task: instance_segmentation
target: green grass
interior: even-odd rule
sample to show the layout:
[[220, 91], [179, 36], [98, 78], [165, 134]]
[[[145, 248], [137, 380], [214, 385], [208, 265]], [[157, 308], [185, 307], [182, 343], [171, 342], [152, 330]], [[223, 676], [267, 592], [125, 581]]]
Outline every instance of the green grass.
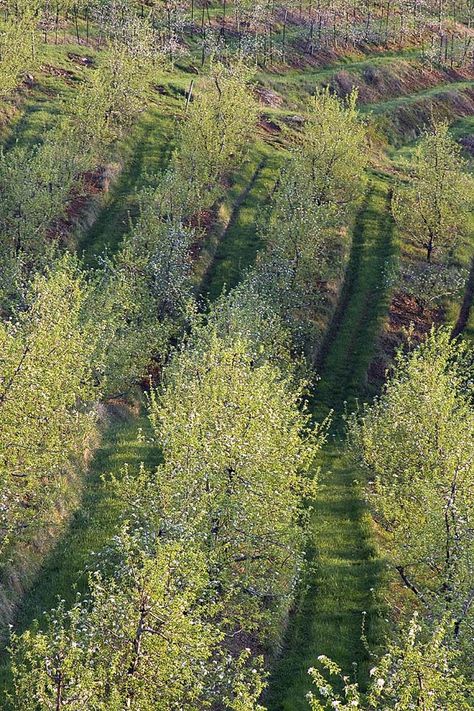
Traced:
[[264, 701], [269, 711], [309, 711], [305, 698], [312, 685], [307, 670], [316, 665], [318, 656], [324, 654], [338, 662], [346, 673], [363, 684], [367, 676], [370, 659], [361, 640], [363, 622], [369, 642], [373, 643], [379, 636], [379, 623], [376, 600], [371, 591], [378, 587], [382, 566], [373, 546], [370, 519], [365, 507], [359, 485], [354, 482], [359, 475], [345, 456], [342, 443], [335, 439], [326, 445], [323, 453], [317, 500], [311, 518], [311, 534], [308, 550], [309, 573], [303, 580], [304, 591], [290, 619], [282, 656], [273, 669], [268, 694]]
[[465, 329], [462, 336], [472, 344], [474, 344], [474, 310], [471, 305], [470, 315]]
[[[458, 120], [453, 124], [451, 128], [451, 132], [455, 138], [459, 139], [467, 135], [474, 135], [474, 116], [468, 116], [462, 118]], [[471, 164], [474, 164], [474, 157], [471, 156]]]
[[467, 89], [474, 87], [474, 81], [468, 80], [460, 81], [440, 84], [403, 96], [396, 97], [385, 101], [376, 102], [364, 107], [364, 111], [376, 114], [385, 113], [390, 113], [401, 107], [413, 104], [427, 98], [438, 98], [451, 92], [461, 92]]
[[[108, 425], [103, 432], [103, 440], [95, 454], [84, 484], [80, 506], [73, 514], [66, 530], [42, 566], [33, 585], [19, 607], [15, 622], [15, 629], [20, 632], [30, 627], [34, 619], [44, 620], [43, 611], [49, 611], [62, 598], [68, 606], [73, 603], [77, 592], [83, 592], [87, 585], [87, 576], [84, 572], [87, 565], [91, 563], [91, 553], [101, 549], [116, 531], [120, 520], [121, 502], [110, 483], [110, 475], [120, 476], [125, 464], [137, 468], [142, 461], [150, 469], [159, 463], [160, 453], [152, 441], [151, 427], [142, 403], [139, 417], [123, 408], [115, 408]], [[7, 656], [4, 651], [0, 661], [0, 707], [4, 708], [1, 704], [1, 689], [9, 689], [11, 684], [10, 670]]]
[[319, 372], [321, 379], [315, 390], [314, 398], [316, 414], [320, 420], [333, 408], [339, 415], [346, 405], [351, 411], [361, 395], [367, 394], [365, 380], [368, 367], [373, 356], [376, 339], [387, 311], [390, 297], [384, 278], [384, 272], [396, 250], [393, 237], [393, 223], [390, 213], [390, 195], [388, 178], [380, 174], [373, 174], [366, 201], [357, 217], [353, 232], [353, 243], [344, 285], [336, 313], [322, 348]]
[[314, 93], [316, 87], [331, 80], [334, 74], [340, 71], [350, 72], [360, 76], [367, 69], [395, 65], [402, 60], [415, 60], [421, 56], [419, 50], [411, 48], [400, 50], [389, 50], [368, 56], [362, 56], [356, 53], [356, 59], [349, 55], [342, 58], [338, 61], [320, 68], [310, 68], [305, 70], [291, 69], [285, 69], [284, 74], [273, 71], [262, 71], [257, 74], [258, 80], [265, 86], [283, 94], [286, 101], [297, 101], [303, 93], [308, 94]]
[[252, 150], [248, 160], [237, 176], [221, 207], [221, 218], [225, 226], [214, 237], [215, 242], [211, 260], [203, 277], [201, 292], [211, 300], [218, 298], [224, 288], [231, 289], [238, 283], [246, 269], [254, 262], [258, 249], [262, 246], [259, 234], [259, 226], [277, 180], [282, 161], [282, 152], [277, 150], [271, 145], [258, 141]]
[[[76, 65], [67, 55], [70, 53], [95, 59], [98, 53], [91, 47], [86, 48], [72, 43], [56, 45], [41, 45], [40, 66], [32, 72], [34, 83], [30, 88], [23, 88], [5, 104], [16, 109], [11, 120], [0, 125], [0, 141], [6, 150], [16, 143], [23, 145], [30, 145], [40, 142], [46, 131], [55, 126], [75, 94], [79, 85], [92, 69]], [[64, 76], [52, 73], [48, 67], [67, 72]]]
[[295, 611], [290, 620], [282, 654], [274, 666], [266, 701], [270, 711], [302, 711], [308, 708], [305, 696], [311, 687], [307, 669], [315, 664], [319, 654], [326, 654], [340, 664], [346, 674], [353, 674], [363, 688], [367, 676], [370, 659], [361, 638], [363, 620], [368, 641], [375, 645], [379, 637], [380, 622], [374, 593], [379, 584], [383, 565], [376, 554], [369, 515], [364, 503], [360, 484], [354, 482], [362, 475], [352, 465], [346, 453], [343, 439], [336, 435], [341, 429], [340, 417], [346, 401], [349, 409], [354, 407], [358, 396], [368, 396], [365, 379], [378, 334], [389, 304], [389, 293], [384, 283], [383, 272], [395, 249], [391, 219], [389, 215], [389, 188], [387, 179], [374, 174], [366, 201], [355, 224], [352, 250], [339, 307], [335, 315], [324, 346], [320, 371], [322, 381], [315, 387], [313, 409], [318, 420], [334, 409], [334, 427], [320, 459], [321, 473], [318, 496], [311, 516], [309, 558], [311, 566], [302, 586]]

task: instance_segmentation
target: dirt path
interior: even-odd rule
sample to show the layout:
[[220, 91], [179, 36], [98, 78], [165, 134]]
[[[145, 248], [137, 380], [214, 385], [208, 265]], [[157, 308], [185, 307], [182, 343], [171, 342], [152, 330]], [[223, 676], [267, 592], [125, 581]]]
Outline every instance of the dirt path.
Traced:
[[360, 487], [355, 481], [359, 474], [352, 466], [345, 453], [341, 432], [341, 415], [345, 407], [352, 411], [358, 397], [367, 396], [366, 375], [382, 320], [388, 307], [388, 292], [383, 272], [393, 253], [392, 224], [389, 212], [389, 183], [381, 176], [374, 176], [367, 198], [356, 221], [352, 251], [340, 303], [327, 337], [319, 369], [321, 379], [315, 390], [313, 411], [318, 420], [334, 409], [334, 424], [329, 440], [322, 454], [319, 496], [312, 514], [311, 537], [308, 555], [311, 564], [297, 608], [291, 617], [282, 655], [274, 669], [266, 702], [270, 711], [307, 711], [308, 707], [305, 696], [311, 686], [307, 672], [320, 654], [326, 654], [339, 663], [347, 674], [355, 673], [362, 686], [367, 672], [368, 656], [360, 637], [363, 619], [368, 640], [377, 638], [377, 617], [372, 589], [376, 588], [381, 569], [372, 544], [370, 522]]

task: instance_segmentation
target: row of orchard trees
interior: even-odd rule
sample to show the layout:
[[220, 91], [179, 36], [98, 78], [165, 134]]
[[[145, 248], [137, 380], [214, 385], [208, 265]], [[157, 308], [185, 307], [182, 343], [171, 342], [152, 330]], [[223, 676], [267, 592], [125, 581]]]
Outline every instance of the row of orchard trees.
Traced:
[[[365, 139], [352, 98], [344, 103], [324, 92], [316, 98], [302, 139], [309, 151], [296, 147], [275, 195], [273, 213], [260, 261], [236, 290], [222, 296], [206, 316], [193, 315], [190, 331], [165, 368], [161, 387], [151, 393], [149, 417], [164, 460], [156, 471], [125, 472], [114, 485], [122, 502], [123, 518], [121, 531], [98, 556], [90, 577], [89, 593], [68, 610], [60, 605], [41, 626], [11, 639], [14, 679], [13, 707], [26, 709], [187, 709], [220, 708], [255, 711], [264, 685], [262, 662], [255, 651], [276, 643], [303, 565], [308, 511], [305, 505], [315, 497], [314, 459], [325, 438], [325, 426], [312, 426], [304, 405], [305, 384], [299, 359], [303, 318], [288, 300], [294, 281], [324, 275], [336, 235], [348, 216], [350, 186], [364, 175], [364, 159], [348, 168], [343, 158], [347, 151], [359, 154]], [[156, 191], [146, 195], [141, 215], [110, 267], [111, 281], [131, 277], [129, 289], [142, 288], [157, 301], [140, 310], [141, 318], [169, 312], [169, 300], [187, 267], [182, 231], [189, 231], [189, 205], [207, 206], [215, 197], [219, 174], [238, 156], [248, 133], [252, 105], [249, 98], [239, 120], [235, 98], [243, 85], [232, 71], [218, 69], [208, 93], [197, 99], [183, 128], [179, 147]], [[153, 281], [158, 255], [172, 252], [177, 275]], [[301, 211], [313, 221], [301, 241], [297, 238], [304, 220]], [[186, 288], [176, 303], [190, 302]], [[324, 148], [317, 140], [318, 131], [326, 137]], [[311, 238], [319, 243], [316, 252], [310, 249]], [[272, 291], [273, 276], [283, 279]], [[280, 193], [288, 198], [280, 207]]]
[[42, 142], [31, 146], [15, 145], [0, 156], [0, 251], [2, 266], [0, 301], [2, 355], [0, 386], [0, 442], [1, 534], [2, 566], [9, 560], [8, 551], [21, 540], [30, 540], [34, 533], [38, 535], [63, 495], [65, 467], [71, 456], [79, 455], [93, 427], [92, 405], [106, 388], [101, 377], [101, 363], [108, 358], [108, 344], [100, 331], [107, 312], [93, 316], [99, 285], [83, 273], [73, 258], [61, 256], [60, 237], [57, 226], [85, 170], [90, 169], [131, 124], [143, 104], [151, 67], [145, 73], [142, 59], [132, 56], [125, 43], [111, 42], [90, 79], [80, 87], [72, 105], [65, 108], [63, 121], [46, 133]]
[[[159, 26], [154, 20], [149, 11], [140, 13], [136, 3], [125, 0], [92, 0], [88, 2], [69, 0], [4, 0], [0, 5], [0, 99], [8, 98], [27, 75], [32, 73], [41, 66], [43, 60], [42, 43], [48, 39], [48, 30], [53, 28], [57, 44], [60, 26], [64, 34], [64, 41], [71, 41], [71, 32], [79, 44], [82, 39], [79, 34], [79, 18], [85, 16], [88, 37], [91, 30], [91, 39], [96, 47], [121, 49], [126, 56], [127, 63], [139, 66], [122, 67], [122, 83], [130, 82], [130, 94], [140, 89], [139, 81], [146, 82], [149, 66], [160, 61], [167, 52], [167, 46]], [[126, 58], [117, 56], [116, 52], [110, 57], [110, 72], [116, 72], [119, 63], [124, 64]], [[104, 61], [101, 70], [105, 80], [105, 68], [109, 63]]]
[[223, 176], [238, 165], [252, 137], [257, 118], [257, 105], [248, 87], [249, 74], [244, 65], [237, 64], [232, 67], [215, 66], [208, 81], [190, 105], [178, 137], [178, 146], [166, 171], [157, 178], [156, 185], [144, 190], [140, 197], [140, 213], [136, 223], [124, 240], [117, 254], [107, 261], [102, 273], [98, 297], [107, 316], [104, 320], [104, 328], [109, 331], [106, 341], [111, 345], [104, 373], [110, 384], [108, 389], [119, 393], [131, 376], [143, 373], [151, 359], [163, 360], [170, 340], [177, 336], [196, 308], [192, 298], [191, 249], [200, 237], [200, 230], [195, 226], [202, 212], [212, 207], [221, 196]]
[[248, 275], [248, 280], [274, 303], [280, 315], [292, 330], [294, 339], [312, 361], [321, 340], [321, 312], [328, 309], [331, 293], [331, 282], [340, 280], [347, 255], [347, 230], [354, 207], [364, 193], [366, 183], [365, 176], [368, 155], [365, 128], [356, 107], [357, 94], [354, 90], [346, 99], [340, 100], [327, 89], [309, 99], [309, 116], [299, 142], [293, 151], [287, 166], [283, 170], [274, 196], [268, 224], [262, 235], [265, 246], [254, 271]]
[[[0, 388], [0, 436], [1, 538], [2, 562], [7, 562], [13, 546], [41, 535], [63, 495], [68, 461], [82, 452], [85, 441], [94, 428], [95, 404], [104, 397], [122, 393], [145, 374], [152, 359], [163, 360], [171, 339], [179, 333], [193, 309], [189, 252], [196, 235], [190, 225], [194, 215], [218, 197], [221, 176], [240, 161], [256, 118], [255, 102], [247, 87], [247, 74], [242, 67], [216, 68], [211, 88], [197, 95], [180, 130], [180, 146], [160, 184], [170, 187], [142, 194], [140, 216], [114, 257], [104, 258], [101, 268], [85, 272], [75, 258], [64, 254], [54, 237], [54, 225], [84, 168], [103, 155], [112, 141], [117, 140], [131, 123], [144, 99], [145, 83], [141, 57], [136, 64], [123, 45], [113, 44], [88, 84], [81, 88], [65, 122], [46, 135], [43, 142], [31, 148], [15, 147], [3, 155], [0, 170], [4, 200], [0, 209], [2, 249], [5, 268], [2, 290], [0, 334], [2, 353]], [[133, 78], [139, 73], [141, 91], [134, 91]], [[183, 184], [180, 197], [170, 186]], [[79, 149], [80, 135], [84, 141], [89, 150]], [[193, 195], [185, 195], [186, 184]], [[176, 212], [171, 211], [171, 195]], [[192, 144], [194, 153], [186, 149]]]
[[465, 274], [458, 266], [456, 255], [472, 231], [472, 210], [474, 206], [474, 181], [468, 170], [467, 162], [462, 157], [460, 147], [450, 135], [446, 123], [437, 124], [423, 135], [406, 167], [406, 179], [397, 184], [392, 201], [392, 212], [398, 227], [415, 252], [414, 259], [402, 265], [401, 270], [402, 288], [416, 299], [422, 308], [437, 303], [460, 290], [464, 286]]
[[[363, 694], [330, 658], [320, 657], [318, 667], [310, 670], [316, 689], [307, 697], [313, 711], [337, 708], [385, 709], [443, 711], [471, 710], [474, 703], [472, 640], [474, 620], [474, 497], [474, 447], [473, 350], [467, 343], [456, 341], [447, 329], [432, 330], [422, 345], [399, 352], [381, 396], [348, 419], [349, 450], [367, 475], [367, 497], [387, 560], [406, 592], [394, 613], [401, 623], [385, 653], [374, 663], [368, 690]], [[422, 137], [407, 167], [405, 180], [394, 188], [392, 211], [403, 238], [408, 240], [415, 258], [401, 268], [401, 288], [416, 298], [423, 309], [434, 302], [440, 303], [460, 289], [465, 277], [456, 266], [456, 252], [472, 232], [472, 207], [474, 203], [474, 183], [446, 124], [438, 124]], [[335, 685], [328, 681], [329, 677], [337, 677]]]
[[202, 65], [206, 57], [237, 52], [262, 65], [293, 61], [307, 55], [309, 59], [320, 51], [334, 50], [339, 52], [372, 44], [379, 46], [408, 45], [417, 43], [426, 59], [455, 66], [469, 66], [473, 56], [472, 35], [473, 10], [471, 0], [420, 2], [416, 0], [388, 0], [382, 3], [377, 0], [317, 0], [289, 0], [279, 3], [269, 0], [255, 4], [247, 0], [232, 2], [225, 0], [214, 5], [204, 0], [143, 1], [123, 0], [3, 0], [3, 18], [0, 22], [0, 96], [5, 96], [17, 86], [25, 72], [31, 72], [38, 64], [38, 46], [41, 41], [59, 41], [60, 33], [73, 35], [77, 42], [107, 41], [111, 36], [117, 38], [126, 34], [135, 46], [147, 45], [147, 52], [162, 52], [173, 61], [178, 56], [192, 52], [195, 38], [199, 38]]
[[[364, 136], [352, 98], [343, 104], [326, 92], [318, 96], [302, 140], [308, 150], [296, 148], [280, 180], [266, 236], [266, 248], [242, 285], [220, 300], [206, 319], [194, 318], [191, 332], [166, 369], [162, 389], [152, 395], [149, 415], [165, 460], [156, 472], [126, 473], [117, 485], [123, 502], [123, 529], [102, 554], [90, 580], [90, 593], [69, 611], [60, 606], [50, 616], [45, 627], [12, 639], [16, 705], [22, 708], [66, 708], [203, 708], [219, 703], [231, 709], [255, 709], [264, 683], [260, 664], [243, 645], [271, 644], [277, 636], [304, 561], [306, 513], [302, 503], [314, 497], [314, 481], [305, 477], [324, 438], [324, 429], [311, 429], [302, 405], [302, 384], [292, 363], [308, 327], [307, 315], [319, 306], [311, 294], [302, 315], [291, 298], [301, 281], [301, 299], [316, 277], [324, 278], [337, 235], [347, 217], [350, 202], [358, 199], [365, 161], [343, 161], [346, 154], [363, 155]], [[356, 685], [341, 679], [342, 695], [330, 686], [319, 669], [310, 670], [316, 687], [308, 701], [315, 710], [338, 707], [456, 709], [470, 709], [473, 691], [465, 671], [470, 665], [473, 602], [472, 575], [472, 354], [441, 331], [411, 355], [398, 357], [393, 376], [380, 399], [350, 421], [350, 439], [353, 450], [370, 477], [369, 497], [391, 564], [417, 602], [418, 613], [372, 669], [373, 680], [364, 698]], [[186, 199], [178, 210], [162, 186], [154, 195], [153, 230], [143, 232], [150, 245], [152, 233], [167, 241], [166, 230], [185, 225]], [[438, 141], [437, 164], [454, 149], [442, 126], [422, 141], [415, 163], [427, 158]], [[423, 169], [396, 192], [394, 204], [410, 203], [413, 224], [418, 203], [410, 202]], [[161, 185], [175, 184], [174, 172], [183, 169], [178, 151]], [[441, 245], [431, 246], [419, 229], [417, 233], [429, 260]], [[319, 661], [333, 676], [341, 671], [324, 657]], [[134, 241], [147, 223], [139, 221], [128, 239]], [[142, 267], [150, 255], [141, 242], [140, 258]], [[465, 201], [454, 205], [457, 218]], [[219, 75], [220, 89], [225, 91], [225, 79]], [[466, 185], [463, 172], [454, 174]], [[206, 113], [197, 101], [199, 116]]]
[[[474, 419], [472, 377], [473, 348], [452, 340], [448, 330], [432, 331], [424, 343], [413, 351], [398, 355], [389, 381], [380, 397], [350, 419], [349, 440], [353, 455], [367, 473], [368, 481], [367, 495], [389, 564], [400, 579], [407, 592], [402, 611], [401, 627], [385, 653], [373, 667], [368, 692], [363, 695], [357, 685], [351, 682], [331, 660], [321, 656], [318, 668], [310, 670], [316, 688], [308, 698], [314, 711], [336, 708], [395, 709], [402, 711], [419, 708], [429, 711], [468, 711], [474, 704], [472, 641], [474, 621], [474, 544], [473, 531], [474, 509]], [[327, 676], [339, 677], [334, 688]]]

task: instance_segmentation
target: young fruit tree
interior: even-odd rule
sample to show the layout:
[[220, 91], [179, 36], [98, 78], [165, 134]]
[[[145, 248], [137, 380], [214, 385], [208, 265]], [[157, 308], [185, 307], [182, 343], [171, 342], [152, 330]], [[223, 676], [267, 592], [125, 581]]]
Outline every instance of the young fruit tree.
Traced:
[[160, 187], [162, 195], [162, 214], [176, 222], [210, 208], [220, 193], [219, 180], [241, 161], [247, 147], [253, 137], [257, 119], [257, 104], [250, 90], [249, 83], [251, 76], [248, 68], [241, 62], [228, 67], [218, 64], [214, 66], [207, 82], [194, 97], [190, 95], [180, 134], [179, 147], [173, 158]]
[[165, 372], [163, 395], [154, 394], [151, 406], [151, 420], [162, 447], [164, 463], [157, 472], [157, 483], [162, 496], [164, 520], [163, 535], [195, 543], [205, 552], [213, 584], [224, 605], [227, 628], [252, 631], [263, 637], [271, 635], [281, 612], [288, 608], [295, 579], [303, 562], [305, 512], [302, 500], [314, 496], [315, 482], [307, 474], [323, 438], [321, 431], [311, 431], [307, 414], [301, 411], [301, 392], [270, 362], [255, 364], [248, 343], [242, 340], [223, 339], [215, 332], [201, 340], [195, 333], [194, 342], [179, 353]]
[[432, 331], [423, 344], [408, 354], [399, 353], [391, 376], [381, 396], [350, 421], [350, 439], [352, 448], [369, 476], [368, 495], [389, 561], [416, 603], [431, 617], [448, 614], [452, 621], [452, 642], [462, 647], [468, 656], [473, 652], [469, 642], [474, 628], [474, 414], [471, 397], [462, 368], [465, 346], [450, 340], [449, 331]]
[[123, 45], [118, 42], [111, 42], [101, 56], [99, 65], [94, 70], [89, 81], [85, 83], [69, 107], [70, 121], [75, 131], [85, 146], [93, 150], [95, 155], [101, 156], [106, 148], [121, 138], [134, 123], [146, 104], [146, 93], [155, 67], [148, 57], [140, 55], [136, 56]]
[[194, 238], [193, 230], [179, 223], [175, 224], [161, 218], [152, 197], [145, 193], [141, 197], [140, 216], [115, 256], [105, 261], [103, 268], [96, 275], [89, 305], [91, 326], [97, 330], [97, 351], [94, 358], [95, 375], [107, 394], [120, 394], [146, 375], [148, 366], [153, 362], [163, 362], [168, 351], [171, 339], [177, 337], [194, 308], [191, 280], [190, 248]]
[[114, 540], [106, 553], [111, 573], [94, 572], [90, 578], [90, 591], [87, 598], [81, 599], [67, 612], [62, 605], [50, 615], [46, 629], [33, 629], [12, 638], [15, 709], [52, 711], [89, 709], [93, 711], [168, 711], [173, 708], [185, 708], [194, 711], [209, 707], [209, 687], [212, 677], [212, 661], [222, 636], [210, 620], [214, 613], [206, 591], [209, 585], [204, 556], [189, 545], [185, 547], [175, 542], [147, 542], [147, 532], [123, 529]]
[[355, 708], [364, 711], [411, 711], [416, 708], [425, 711], [470, 711], [474, 702], [474, 686], [471, 680], [462, 674], [458, 666], [458, 655], [446, 642], [446, 625], [444, 621], [435, 625], [433, 630], [423, 629], [416, 612], [410, 623], [400, 631], [399, 638], [389, 643], [387, 651], [370, 671], [370, 679], [366, 693], [362, 693], [357, 684], [350, 681], [349, 677], [344, 675], [336, 663], [324, 656], [318, 658], [318, 667], [308, 670], [315, 688], [307, 697], [311, 711], [351, 711]]
[[0, 152], [0, 189], [2, 196], [0, 211], [0, 254], [4, 263], [15, 262], [19, 277], [28, 280], [36, 270], [50, 263], [55, 244], [60, 236], [54, 226], [65, 213], [73, 188], [78, 186], [80, 173], [88, 167], [88, 151], [81, 148], [77, 138], [67, 125], [60, 125], [46, 133], [42, 142], [32, 146], [16, 145], [7, 152]]
[[86, 287], [73, 257], [65, 257], [44, 276], [38, 274], [28, 292], [24, 308], [15, 318], [0, 324], [0, 488], [2, 503], [0, 511], [0, 548], [11, 541], [16, 542], [33, 526], [38, 526], [57, 503], [64, 477], [64, 471], [71, 455], [80, 453], [93, 424], [93, 414], [87, 404], [96, 401], [97, 395], [92, 385], [90, 360], [93, 347], [91, 333], [83, 317]]

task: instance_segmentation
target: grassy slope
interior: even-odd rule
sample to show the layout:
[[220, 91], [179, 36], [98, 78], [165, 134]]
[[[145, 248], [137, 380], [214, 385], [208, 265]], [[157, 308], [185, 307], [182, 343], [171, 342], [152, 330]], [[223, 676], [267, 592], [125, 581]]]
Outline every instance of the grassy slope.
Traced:
[[[96, 57], [96, 52], [91, 48], [84, 49], [75, 44], [62, 44], [58, 46], [41, 46], [41, 68], [34, 72], [34, 82], [31, 88], [24, 87], [4, 103], [9, 109], [7, 113], [11, 115], [11, 119], [0, 123], [0, 142], [7, 151], [16, 141], [22, 145], [29, 145], [39, 142], [46, 131], [54, 126], [64, 112], [64, 108], [74, 95], [80, 80], [86, 78], [90, 69], [78, 66], [68, 58], [68, 53], [81, 53], [91, 58]], [[57, 73], [53, 74], [53, 66]]]
[[349, 55], [330, 65], [318, 68], [314, 67], [302, 71], [295, 69], [279, 74], [275, 72], [258, 74], [258, 79], [265, 86], [283, 94], [286, 103], [298, 97], [303, 93], [313, 93], [316, 86], [326, 82], [332, 78], [334, 74], [341, 70], [362, 74], [367, 69], [372, 69], [376, 67], [386, 67], [398, 62], [402, 59], [416, 59], [421, 55], [418, 49], [406, 49], [399, 51], [388, 50], [377, 55], [365, 56], [358, 54], [355, 59]]
[[389, 299], [384, 280], [384, 271], [396, 249], [393, 240], [393, 224], [390, 214], [390, 192], [388, 179], [383, 174], [373, 174], [366, 200], [359, 213], [354, 229], [352, 251], [339, 306], [323, 347], [319, 372], [321, 380], [315, 391], [315, 410], [320, 419], [330, 408], [338, 413], [342, 412], [346, 401], [349, 411], [354, 408], [357, 399], [363, 392], [367, 370], [373, 354], [373, 348], [389, 303]]
[[434, 98], [450, 92], [460, 92], [474, 87], [474, 81], [470, 80], [463, 80], [461, 81], [444, 83], [418, 91], [406, 96], [396, 97], [385, 101], [366, 106], [366, 110], [375, 114], [382, 113], [389, 113], [393, 110], [405, 105], [412, 104], [426, 98]]
[[30, 593], [25, 599], [17, 617], [17, 628], [23, 630], [45, 610], [51, 609], [58, 597], [64, 599], [69, 605], [75, 599], [75, 589], [84, 590], [86, 579], [82, 572], [90, 559], [90, 551], [101, 548], [115, 532], [120, 511], [119, 503], [109, 482], [110, 473], [118, 476], [126, 464], [133, 468], [144, 462], [150, 467], [159, 463], [159, 452], [153, 444], [151, 427], [141, 398], [134, 407], [139, 408], [139, 414], [124, 406], [113, 408], [101, 445], [96, 452], [85, 483], [81, 508], [72, 516], [68, 529], [42, 568]]
[[380, 277], [395, 248], [392, 237], [392, 226], [388, 211], [388, 182], [381, 176], [373, 176], [366, 203], [361, 210], [355, 225], [353, 246], [339, 309], [336, 313], [324, 348], [320, 370], [321, 380], [315, 389], [313, 410], [318, 421], [334, 408], [334, 429], [322, 455], [319, 496], [313, 511], [309, 555], [312, 565], [302, 590], [298, 606], [290, 621], [282, 656], [275, 666], [271, 680], [267, 701], [270, 711], [299, 711], [308, 708], [304, 697], [310, 686], [307, 669], [315, 663], [318, 655], [325, 654], [335, 659], [347, 673], [351, 673], [353, 661], [358, 664], [357, 678], [363, 683], [367, 673], [368, 657], [361, 639], [362, 612], [366, 611], [366, 630], [369, 641], [376, 641], [377, 618], [371, 589], [377, 587], [381, 564], [377, 559], [372, 540], [369, 517], [364, 505], [360, 488], [353, 480], [358, 476], [347, 459], [339, 434], [344, 401], [352, 409], [358, 396], [366, 394], [365, 377], [380, 324], [388, 305], [388, 294]]

